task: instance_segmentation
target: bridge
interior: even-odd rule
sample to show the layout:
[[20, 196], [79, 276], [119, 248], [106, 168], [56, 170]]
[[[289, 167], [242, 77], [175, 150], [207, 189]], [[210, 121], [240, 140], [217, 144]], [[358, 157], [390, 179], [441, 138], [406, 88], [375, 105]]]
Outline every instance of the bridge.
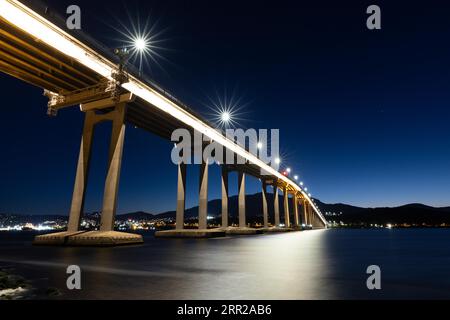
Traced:
[[[214, 141], [246, 161], [240, 165], [221, 165], [222, 205], [222, 228], [208, 228], [207, 216], [208, 194], [208, 163], [201, 163], [200, 174], [198, 229], [185, 229], [184, 222], [187, 165], [183, 163], [178, 164], [176, 220], [176, 230], [157, 232], [156, 236], [185, 237], [212, 237], [227, 234], [250, 234], [262, 232], [301, 230], [306, 226], [312, 228], [326, 228], [326, 221], [311, 197], [298, 183], [269, 165], [215, 128], [199, 115], [154, 83], [126, 71], [118, 58], [86, 36], [65, 30], [54, 16], [14, 0], [0, 0], [0, 71], [42, 89], [48, 98], [48, 115], [55, 115], [60, 109], [78, 105], [85, 116], [67, 231], [39, 236], [35, 238], [35, 244], [109, 245], [139, 243], [143, 241], [140, 235], [114, 231], [118, 189], [126, 125], [130, 124], [170, 141], [172, 132], [179, 127], [209, 137], [209, 143]], [[80, 221], [82, 217], [93, 138], [96, 125], [107, 120], [112, 123], [110, 149], [104, 191], [100, 231], [80, 231]], [[246, 221], [245, 192], [246, 174], [261, 180], [263, 228], [249, 228]], [[228, 219], [228, 174], [232, 171], [238, 171], [238, 211], [239, 227], [230, 227]], [[268, 208], [268, 186], [273, 189], [274, 221], [269, 221]], [[283, 193], [284, 217], [280, 217], [279, 194], [280, 189]]]

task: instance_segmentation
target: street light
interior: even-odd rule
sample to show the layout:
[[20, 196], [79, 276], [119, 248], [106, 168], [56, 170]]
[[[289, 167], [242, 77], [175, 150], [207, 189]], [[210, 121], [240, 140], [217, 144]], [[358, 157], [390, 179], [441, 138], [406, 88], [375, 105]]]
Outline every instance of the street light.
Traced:
[[260, 151], [263, 147], [263, 146], [262, 142], [258, 142], [257, 145], [257, 147]]
[[297, 180], [298, 180], [298, 175], [294, 175], [294, 179]]
[[136, 37], [133, 44], [134, 48], [139, 54], [139, 76], [142, 76], [143, 61], [143, 57], [144, 55], [148, 50], [148, 44], [147, 39], [140, 37]]
[[289, 174], [291, 172], [291, 168], [288, 167], [286, 170]]
[[221, 115], [221, 119], [224, 123], [228, 123], [231, 119], [231, 114], [229, 112], [225, 111], [224, 112], [223, 111]]
[[278, 156], [275, 160], [276, 165], [277, 164], [280, 164], [281, 162], [281, 160]]
[[136, 38], [134, 42], [134, 45], [137, 51], [142, 52], [147, 48], [147, 41], [143, 38]]

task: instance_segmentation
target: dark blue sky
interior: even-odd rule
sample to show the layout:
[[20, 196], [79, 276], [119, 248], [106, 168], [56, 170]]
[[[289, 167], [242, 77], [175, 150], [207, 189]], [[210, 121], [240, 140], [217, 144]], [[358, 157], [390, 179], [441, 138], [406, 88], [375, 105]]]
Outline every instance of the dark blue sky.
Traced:
[[[167, 49], [159, 52], [169, 61], [159, 60], [165, 71], [151, 63], [152, 69], [145, 72], [199, 113], [208, 114], [203, 104], [209, 95], [237, 88], [237, 94], [249, 103], [242, 125], [247, 128], [280, 128], [283, 161], [300, 175], [315, 197], [325, 202], [341, 202], [364, 206], [390, 206], [416, 202], [439, 206], [450, 205], [450, 130], [448, 126], [450, 93], [450, 24], [444, 2], [376, 1], [316, 1], [312, 3], [300, 1], [268, 3], [258, 1], [126, 1], [126, 6], [133, 17], [145, 19], [150, 11], [152, 20], [159, 20], [157, 30], [165, 30], [161, 36]], [[0, 173], [0, 212], [31, 213], [67, 213], [69, 209], [83, 118], [77, 107], [64, 110], [55, 118], [46, 117], [46, 100], [39, 89], [2, 74], [0, 80], [3, 93], [2, 106]], [[119, 213], [141, 210], [155, 213], [176, 208], [176, 169], [170, 160], [171, 144], [129, 125], [127, 129], [119, 196]], [[82, 8], [82, 30], [112, 48], [118, 45], [119, 35], [106, 24], [117, 24], [115, 17], [128, 24], [124, 1], [75, 1]], [[97, 132], [85, 211], [100, 210], [109, 138], [105, 125]], [[374, 3], [380, 5], [382, 12], [382, 30], [371, 31], [366, 28], [366, 7]], [[187, 207], [197, 204], [198, 168], [189, 168]], [[219, 168], [211, 167], [210, 199], [220, 196]], [[61, 13], [74, 1], [54, 1], [47, 2]], [[259, 192], [259, 182], [249, 177], [248, 193]], [[230, 193], [236, 194], [236, 178], [233, 174]]]

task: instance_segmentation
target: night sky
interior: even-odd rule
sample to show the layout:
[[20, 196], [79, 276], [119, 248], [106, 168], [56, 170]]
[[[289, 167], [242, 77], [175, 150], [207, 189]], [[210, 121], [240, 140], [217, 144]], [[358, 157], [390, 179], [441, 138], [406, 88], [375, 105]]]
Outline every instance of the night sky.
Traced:
[[[409, 1], [313, 1], [272, 2], [254, 1], [181, 1], [167, 0], [145, 1], [53, 1], [46, 2], [62, 15], [69, 4], [78, 4], [82, 9], [82, 30], [112, 49], [121, 45], [121, 36], [110, 25], [120, 26], [117, 19], [131, 26], [129, 16], [145, 20], [150, 12], [150, 20], [161, 33], [161, 58], [145, 67], [145, 73], [192, 108], [209, 118], [208, 97], [231, 95], [232, 91], [247, 105], [239, 125], [244, 128], [279, 128], [283, 164], [288, 165], [300, 176], [316, 198], [328, 203], [339, 202], [362, 206], [392, 206], [415, 202], [436, 206], [450, 206], [450, 106], [450, 19], [444, 1], [422, 1], [414, 4]], [[2, 93], [2, 122], [0, 128], [0, 212], [31, 214], [68, 214], [83, 122], [83, 114], [75, 107], [60, 111], [56, 119], [46, 116], [46, 100], [41, 90], [0, 73]], [[169, 159], [172, 144], [142, 130], [127, 126], [120, 186], [118, 214], [140, 210], [155, 213], [176, 209], [176, 168]], [[101, 206], [109, 140], [108, 124], [96, 132], [85, 211], [101, 210]], [[371, 31], [366, 28], [366, 7], [377, 3], [382, 9], [382, 30]], [[198, 167], [188, 167], [188, 187], [187, 208], [197, 204]], [[210, 170], [210, 199], [220, 197], [219, 168], [213, 165]], [[248, 178], [247, 193], [260, 191], [259, 180]], [[230, 179], [231, 194], [236, 194], [237, 177], [234, 173]]]

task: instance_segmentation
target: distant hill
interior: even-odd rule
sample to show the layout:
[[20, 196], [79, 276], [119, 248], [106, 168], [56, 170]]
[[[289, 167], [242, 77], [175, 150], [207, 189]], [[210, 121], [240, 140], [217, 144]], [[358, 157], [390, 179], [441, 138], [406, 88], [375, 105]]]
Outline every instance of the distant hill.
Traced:
[[342, 221], [343, 223], [362, 224], [385, 224], [389, 223], [398, 224], [406, 223], [411, 224], [422, 224], [437, 225], [443, 223], [450, 224], [450, 207], [439, 207], [437, 208], [416, 203], [395, 207], [364, 208], [342, 204], [326, 204], [316, 200], [317, 204], [323, 213], [334, 213], [340, 215], [332, 216], [326, 215], [327, 220], [333, 220], [337, 222]]
[[[421, 224], [438, 225], [442, 223], [450, 224], [450, 207], [439, 207], [437, 208], [416, 203], [395, 207], [364, 208], [340, 203], [336, 204], [327, 204], [315, 199], [317, 205], [323, 213], [334, 213], [339, 215], [334, 216], [326, 215], [327, 220], [339, 222], [341, 221], [346, 224], [384, 224], [391, 223], [400, 224], [404, 223], [413, 224]], [[246, 196], [246, 209], [248, 218], [259, 220], [262, 218], [262, 200], [261, 193], [251, 194]], [[217, 199], [208, 201], [208, 215], [213, 216], [220, 217], [221, 213], [221, 199]], [[231, 217], [237, 219], [238, 213], [238, 196], [232, 196], [229, 200], [229, 211]], [[198, 206], [187, 209], [185, 213], [186, 218], [198, 216]], [[269, 220], [273, 218], [273, 198], [270, 193], [268, 196]], [[154, 216], [164, 218], [175, 218], [175, 211], [170, 211]], [[282, 196], [279, 197], [280, 209], [280, 215], [284, 214], [283, 200]], [[290, 200], [289, 206], [292, 205]]]
[[155, 218], [155, 214], [154, 216], [153, 214], [141, 211], [136, 211], [138, 212], [135, 212], [124, 214], [117, 215], [116, 220], [126, 220], [130, 219], [135, 220], [150, 220]]
[[[325, 215], [326, 219], [330, 221], [342, 222], [346, 224], [383, 224], [392, 223], [398, 224], [407, 223], [420, 225], [424, 223], [430, 225], [438, 225], [442, 223], [450, 224], [450, 207], [432, 207], [417, 203], [414, 203], [396, 207], [364, 208], [340, 203], [334, 204], [327, 204], [315, 199], [317, 205]], [[68, 216], [62, 215], [8, 215], [0, 213], [0, 222], [13, 219], [14, 221], [25, 222], [40, 223], [44, 221], [66, 221]], [[262, 200], [261, 193], [246, 195], [246, 207], [247, 219], [250, 221], [258, 221], [262, 220]], [[116, 220], [123, 221], [130, 219], [137, 220], [147, 220], [169, 218], [175, 218], [175, 211], [170, 211], [158, 214], [154, 214], [141, 211], [117, 215]], [[219, 218], [221, 214], [221, 199], [215, 199], [208, 202], [208, 215]], [[237, 221], [238, 211], [238, 196], [233, 196], [229, 198], [229, 210], [231, 221]], [[186, 209], [185, 214], [185, 218], [194, 218], [198, 216], [198, 206]], [[272, 194], [268, 194], [269, 219], [273, 222], [273, 199]], [[101, 215], [97, 212], [86, 213], [85, 217], [93, 219], [99, 219]], [[279, 197], [280, 209], [280, 215], [283, 216], [284, 212], [282, 195]]]

